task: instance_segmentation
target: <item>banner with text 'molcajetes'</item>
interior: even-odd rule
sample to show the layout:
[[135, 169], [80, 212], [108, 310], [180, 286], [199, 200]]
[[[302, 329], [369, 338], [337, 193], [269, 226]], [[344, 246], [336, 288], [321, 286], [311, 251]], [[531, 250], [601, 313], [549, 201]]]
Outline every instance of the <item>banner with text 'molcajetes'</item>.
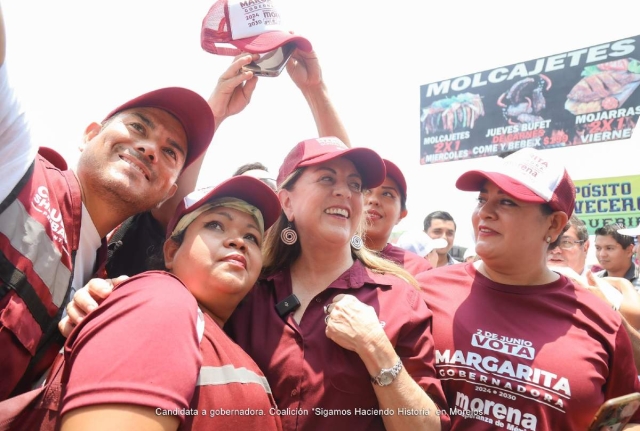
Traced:
[[527, 147], [542, 149], [595, 143], [630, 138], [640, 113], [640, 35], [624, 39], [446, 80], [421, 86], [421, 164], [451, 161], [494, 155]]
[[628, 227], [634, 227], [640, 225], [640, 175], [606, 178], [599, 178], [574, 181], [576, 188], [576, 201], [574, 214], [586, 224], [589, 234], [594, 234], [596, 229], [607, 224], [621, 223]]

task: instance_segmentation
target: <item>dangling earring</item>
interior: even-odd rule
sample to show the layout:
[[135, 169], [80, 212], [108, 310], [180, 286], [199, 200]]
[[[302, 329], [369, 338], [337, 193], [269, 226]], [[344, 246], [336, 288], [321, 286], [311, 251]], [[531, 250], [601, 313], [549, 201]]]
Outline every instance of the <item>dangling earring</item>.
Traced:
[[545, 238], [545, 242], [548, 244], [552, 243], [551, 242], [551, 238], [552, 237], [548, 236]]
[[281, 239], [282, 242], [287, 245], [292, 245], [296, 243], [297, 241], [297, 234], [295, 230], [293, 229], [292, 224], [293, 223], [289, 222], [287, 227], [282, 230], [280, 235]]
[[362, 247], [363, 243], [362, 239], [358, 234], [354, 234], [350, 241], [351, 247], [352, 247], [356, 250], [360, 250]]

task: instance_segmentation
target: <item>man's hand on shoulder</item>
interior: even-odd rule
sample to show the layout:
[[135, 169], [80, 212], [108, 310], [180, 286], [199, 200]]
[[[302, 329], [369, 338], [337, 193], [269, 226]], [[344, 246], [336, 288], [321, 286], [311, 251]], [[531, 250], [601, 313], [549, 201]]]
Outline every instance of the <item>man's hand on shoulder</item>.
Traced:
[[112, 292], [114, 288], [129, 278], [127, 275], [111, 279], [102, 279], [96, 278], [92, 279], [83, 287], [75, 292], [74, 296], [66, 307], [67, 315], [59, 322], [58, 326], [60, 331], [64, 337], [68, 337], [71, 332], [89, 313], [97, 308]]

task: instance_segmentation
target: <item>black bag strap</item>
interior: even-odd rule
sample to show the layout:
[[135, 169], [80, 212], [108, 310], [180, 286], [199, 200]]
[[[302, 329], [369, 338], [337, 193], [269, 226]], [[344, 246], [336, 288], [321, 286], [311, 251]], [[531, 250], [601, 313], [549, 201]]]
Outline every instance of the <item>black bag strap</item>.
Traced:
[[133, 224], [135, 218], [132, 216], [127, 219], [116, 228], [113, 232], [108, 241], [107, 252], [107, 262], [111, 260], [112, 256], [117, 249], [122, 245], [122, 238], [125, 236], [129, 229]]
[[35, 163], [35, 159], [30, 166], [27, 171], [12, 190], [9, 194], [0, 204], [0, 213], [1, 213], [14, 202], [26, 183], [27, 183], [33, 174]]

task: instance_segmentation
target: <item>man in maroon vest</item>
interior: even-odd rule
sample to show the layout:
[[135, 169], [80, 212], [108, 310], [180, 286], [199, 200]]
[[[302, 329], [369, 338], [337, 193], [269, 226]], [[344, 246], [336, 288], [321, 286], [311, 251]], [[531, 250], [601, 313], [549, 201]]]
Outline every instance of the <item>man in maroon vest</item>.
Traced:
[[52, 151], [39, 151], [30, 138], [26, 121], [9, 84], [5, 61], [5, 37], [0, 12], [0, 172], [0, 282], [0, 400], [28, 389], [35, 378], [48, 367], [60, 346], [57, 325], [74, 290], [81, 287], [104, 261], [103, 237], [130, 216], [150, 209], [169, 199], [177, 190], [176, 180], [184, 168], [203, 155], [212, 138], [215, 128], [212, 110], [204, 99], [190, 90], [174, 87], [152, 91], [129, 101], [110, 112], [101, 123], [92, 123], [86, 128], [78, 164], [73, 171], [67, 170], [64, 161]]

